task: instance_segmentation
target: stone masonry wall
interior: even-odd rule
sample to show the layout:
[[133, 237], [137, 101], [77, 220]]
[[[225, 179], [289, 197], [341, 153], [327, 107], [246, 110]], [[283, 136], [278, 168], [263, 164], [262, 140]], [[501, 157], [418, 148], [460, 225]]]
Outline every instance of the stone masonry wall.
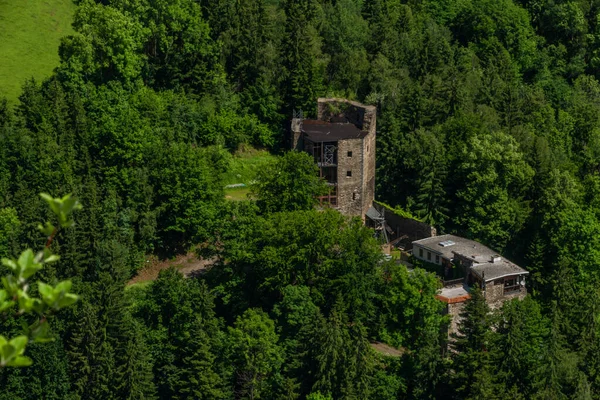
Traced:
[[[338, 185], [337, 189], [338, 195], [338, 208], [340, 212], [346, 215], [359, 216], [363, 216], [362, 209], [363, 195], [362, 186], [363, 176], [362, 165], [363, 161], [362, 157], [363, 139], [348, 139], [338, 141]], [[348, 151], [352, 151], [352, 156], [348, 157]], [[347, 176], [347, 171], [351, 171], [351, 177]]]
[[524, 287], [521, 291], [514, 292], [504, 295], [504, 281], [505, 280], [501, 279], [496, 282], [492, 281], [486, 283], [485, 298], [487, 302], [491, 309], [495, 309], [500, 308], [505, 301], [508, 301], [514, 298], [524, 299], [527, 293]]
[[359, 126], [363, 130], [375, 134], [376, 128], [376, 107], [372, 106], [364, 105], [360, 103], [344, 99], [332, 98], [318, 98], [318, 119], [324, 121], [328, 121], [332, 118], [341, 117], [346, 117], [350, 122]]
[[502, 303], [504, 297], [503, 294], [504, 286], [503, 282], [499, 284], [495, 284], [492, 280], [492, 282], [487, 282], [485, 286], [485, 297], [486, 301], [490, 307], [495, 308], [495, 306]]
[[448, 304], [446, 312], [451, 316], [450, 326], [448, 332], [449, 336], [453, 335], [458, 333], [458, 325], [461, 319], [460, 314], [463, 310], [466, 303], [464, 302], [460, 302], [458, 303]]
[[[372, 131], [364, 139], [362, 149], [364, 159], [362, 172], [363, 176], [362, 187], [363, 196], [362, 203], [362, 215], [364, 215], [371, 206], [372, 208], [375, 197], [375, 187], [376, 165], [376, 132]], [[373, 116], [373, 129], [375, 126], [375, 122], [374, 120], [375, 116]]]
[[[318, 120], [332, 122], [341, 122], [346, 120], [356, 125], [368, 135], [363, 139], [346, 139], [338, 141], [338, 177], [337, 196], [338, 210], [344, 214], [363, 218], [368, 209], [372, 206], [375, 195], [375, 180], [376, 162], [375, 158], [376, 144], [376, 107], [364, 105], [359, 103], [343, 99], [333, 99], [319, 98], [318, 103]], [[302, 121], [294, 118], [291, 122], [290, 148], [300, 150], [306, 146], [302, 138]], [[348, 157], [348, 152], [352, 152], [352, 156]], [[352, 176], [347, 175], [349, 170]], [[310, 152], [309, 148], [303, 149]]]

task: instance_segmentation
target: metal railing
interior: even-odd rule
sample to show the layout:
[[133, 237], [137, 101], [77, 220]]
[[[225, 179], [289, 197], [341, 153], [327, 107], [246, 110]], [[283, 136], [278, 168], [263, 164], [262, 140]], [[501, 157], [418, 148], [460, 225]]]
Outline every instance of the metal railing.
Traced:
[[449, 280], [444, 280], [443, 283], [444, 287], [448, 287], [461, 285], [464, 281], [464, 278], [457, 278], [459, 279]]

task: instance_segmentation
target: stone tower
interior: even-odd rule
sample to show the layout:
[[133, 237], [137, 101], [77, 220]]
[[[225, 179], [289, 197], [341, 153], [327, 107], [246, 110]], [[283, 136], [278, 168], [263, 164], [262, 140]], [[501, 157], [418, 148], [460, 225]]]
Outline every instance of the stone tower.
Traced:
[[331, 99], [319, 98], [318, 103], [318, 116], [315, 120], [303, 119], [297, 114], [291, 124], [291, 148], [301, 151], [305, 151], [312, 155], [319, 168], [320, 175], [328, 182], [330, 190], [327, 195], [320, 198], [321, 205], [335, 208], [344, 214], [364, 218], [367, 211], [373, 204], [375, 191], [376, 107], [366, 105], [343, 99]]

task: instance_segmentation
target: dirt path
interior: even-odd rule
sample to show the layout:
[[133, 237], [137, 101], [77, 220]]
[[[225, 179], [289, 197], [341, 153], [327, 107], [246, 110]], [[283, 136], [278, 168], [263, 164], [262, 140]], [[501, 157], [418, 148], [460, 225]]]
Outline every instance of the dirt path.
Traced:
[[137, 275], [128, 282], [128, 285], [154, 280], [158, 277], [160, 271], [173, 266], [179, 270], [184, 276], [188, 277], [206, 269], [215, 261], [213, 260], [207, 260], [198, 258], [196, 254], [192, 252], [185, 255], [181, 255], [171, 260], [159, 260], [155, 257], [149, 257], [146, 261], [146, 266], [139, 271]]

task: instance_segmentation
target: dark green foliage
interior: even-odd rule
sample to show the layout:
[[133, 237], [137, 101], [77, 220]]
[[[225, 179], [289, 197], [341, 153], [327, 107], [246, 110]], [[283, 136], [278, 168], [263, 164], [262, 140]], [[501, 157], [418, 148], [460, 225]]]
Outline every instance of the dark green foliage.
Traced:
[[292, 211], [309, 210], [318, 204], [317, 196], [322, 195], [328, 190], [323, 180], [318, 177], [318, 170], [312, 158], [307, 153], [291, 151], [271, 162], [258, 172], [255, 182], [252, 187], [253, 194], [257, 199], [257, 204], [264, 213], [269, 213], [283, 211]]
[[494, 380], [490, 355], [491, 345], [491, 320], [490, 311], [480, 288], [476, 287], [471, 292], [471, 297], [466, 303], [460, 315], [461, 319], [458, 329], [458, 333], [453, 339], [452, 347], [455, 352], [453, 358], [454, 378], [457, 395], [461, 398], [488, 398], [497, 393], [497, 387]]
[[233, 328], [229, 327], [228, 336], [228, 360], [234, 371], [233, 373], [234, 381], [233, 385], [236, 395], [245, 398], [253, 399], [258, 398], [275, 398], [275, 386], [283, 360], [283, 355], [279, 345], [274, 323], [262, 310], [249, 309], [237, 318]]
[[284, 39], [282, 43], [282, 63], [285, 70], [285, 78], [283, 86], [285, 95], [284, 100], [285, 104], [284, 108], [288, 113], [293, 110], [302, 110], [308, 115], [316, 115], [315, 99], [322, 94], [325, 75], [325, 64], [321, 50], [321, 39], [318, 35], [315, 24], [317, 14], [321, 8], [316, 0], [283, 0], [282, 5], [286, 18]]
[[312, 378], [313, 382], [313, 390], [323, 393], [331, 393], [334, 398], [346, 399], [351, 398], [369, 398], [369, 394], [374, 366], [374, 356], [367, 340], [365, 328], [360, 323], [347, 327], [341, 316], [334, 310], [331, 316], [326, 322], [321, 322], [316, 328], [315, 335], [312, 339], [312, 353], [311, 357], [314, 361], [315, 365]]
[[502, 309], [497, 328], [496, 341], [493, 345], [492, 353], [495, 360], [499, 378], [505, 382], [507, 390], [516, 392], [527, 398], [533, 396], [536, 392], [535, 383], [537, 379], [537, 372], [540, 367], [540, 361], [543, 356], [544, 347], [548, 333], [548, 322], [542, 315], [539, 305], [529, 298], [524, 301], [513, 301], [505, 303]]
[[173, 268], [161, 272], [157, 280], [148, 286], [142, 301], [137, 304], [136, 316], [142, 320], [147, 327], [146, 337], [147, 349], [152, 355], [154, 378], [159, 398], [181, 398], [220, 399], [226, 395], [224, 381], [229, 380], [224, 370], [219, 369], [217, 355], [221, 347], [219, 326], [213, 311], [212, 298], [206, 287], [195, 280], [187, 280]]
[[379, 248], [370, 231], [362, 226], [361, 221], [349, 221], [334, 210], [321, 211], [303, 211], [273, 214], [264, 218], [256, 218], [251, 221], [245, 221], [231, 229], [241, 229], [248, 233], [247, 240], [240, 242], [233, 238], [228, 241], [220, 257], [223, 264], [212, 270], [209, 279], [214, 280], [222, 301], [235, 309], [244, 309], [248, 306], [262, 306], [269, 310], [277, 302], [288, 285], [307, 285], [314, 291], [311, 295], [317, 305], [327, 310], [331, 309], [338, 298], [352, 320], [365, 322], [374, 318], [375, 303], [376, 264], [381, 257]]
[[[13, 399], [33, 399], [37, 398], [60, 399], [66, 398], [70, 392], [70, 386], [68, 364], [62, 341], [57, 338], [54, 342], [30, 345], [27, 350], [28, 356], [32, 358], [34, 365], [25, 369], [3, 369], [0, 374], [0, 399], [6, 400]], [[4, 321], [3, 326], [10, 325]]]
[[[47, 215], [37, 193], [73, 193], [84, 205], [73, 229], [59, 233], [51, 247], [62, 255], [61, 263], [43, 270], [44, 281], [72, 279], [83, 300], [74, 311], [56, 318], [56, 341], [31, 348], [35, 365], [27, 370], [0, 370], [0, 398], [150, 399], [155, 398], [313, 398], [597, 398], [600, 394], [598, 274], [600, 238], [600, 30], [598, 1], [508, 0], [457, 1], [345, 0], [85, 0], [79, 1], [73, 35], [63, 38], [57, 72], [45, 82], [27, 81], [15, 108], [0, 99], [0, 258], [44, 240], [34, 228]], [[490, 312], [477, 289], [464, 310], [460, 333], [447, 353], [443, 304], [434, 298], [440, 285], [431, 274], [383, 262], [371, 231], [331, 210], [313, 211], [324, 188], [310, 155], [289, 151], [259, 172], [252, 200], [225, 203], [221, 176], [229, 170], [230, 153], [249, 145], [273, 150], [286, 143], [285, 121], [298, 109], [313, 118], [317, 96], [349, 98], [378, 106], [376, 199], [409, 211], [440, 230], [477, 239], [528, 269], [528, 298]], [[194, 248], [216, 264], [198, 279], [186, 279], [175, 270], [166, 271], [145, 288], [123, 289], [150, 254], [167, 258]], [[375, 356], [368, 342], [377, 340], [402, 349], [402, 357]], [[21, 317], [5, 316], [0, 331], [12, 333]]]

